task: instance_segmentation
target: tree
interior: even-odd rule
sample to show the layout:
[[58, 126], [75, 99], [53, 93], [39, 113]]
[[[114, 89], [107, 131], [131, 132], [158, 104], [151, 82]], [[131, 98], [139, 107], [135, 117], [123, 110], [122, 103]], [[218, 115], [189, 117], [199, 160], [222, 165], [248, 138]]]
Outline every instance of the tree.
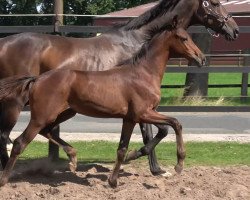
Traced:
[[[122, 0], [64, 0], [64, 14], [100, 15], [115, 11], [140, 5], [146, 3], [153, 1], [151, 0], [137, 0], [139, 1], [130, 0], [126, 1]], [[36, 14], [40, 13], [47, 14], [52, 14], [54, 11], [54, 0], [0, 0], [0, 14]], [[53, 16], [31, 17], [27, 17], [0, 17], [0, 26], [19, 25], [17, 26], [26, 25], [50, 25], [54, 23], [54, 19]], [[92, 17], [68, 17], [64, 17], [64, 21], [63, 24], [68, 25], [88, 25], [92, 23]]]
[[[185, 86], [184, 95], [183, 94], [184, 97], [193, 96], [203, 96], [201, 97], [207, 96], [208, 90], [208, 73], [199, 74], [195, 73], [187, 73]], [[200, 49], [203, 53], [210, 53], [212, 38], [210, 34], [203, 34], [195, 33], [191, 35], [194, 42]], [[190, 66], [194, 66], [196, 64], [192, 62], [189, 63]], [[208, 66], [210, 62], [209, 58], [206, 62], [206, 63]]]

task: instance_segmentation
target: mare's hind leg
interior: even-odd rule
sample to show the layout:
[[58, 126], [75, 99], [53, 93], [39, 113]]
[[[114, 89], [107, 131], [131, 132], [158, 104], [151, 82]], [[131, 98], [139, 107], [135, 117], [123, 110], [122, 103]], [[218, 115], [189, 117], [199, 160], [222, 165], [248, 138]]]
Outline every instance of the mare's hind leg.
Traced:
[[19, 116], [21, 110], [23, 109], [24, 105], [21, 105], [19, 101], [19, 103], [17, 103], [17, 100], [9, 100], [5, 102], [1, 102], [1, 106], [0, 121], [0, 157], [2, 168], [4, 169], [8, 161], [9, 157], [7, 151], [7, 144], [12, 141], [9, 138], [10, 133], [13, 128], [14, 127]]
[[31, 121], [25, 130], [19, 137], [15, 139], [9, 160], [8, 161], [6, 167], [5, 167], [0, 180], [0, 186], [1, 186], [5, 185], [8, 181], [10, 174], [19, 155], [23, 152], [27, 145], [34, 139], [37, 134], [41, 129], [42, 126], [38, 125]]
[[126, 161], [133, 160], [145, 155], [148, 155], [163, 138], [167, 136], [168, 130], [167, 126], [171, 126], [174, 130], [176, 134], [177, 148], [177, 164], [175, 167], [176, 172], [180, 173], [182, 171], [185, 157], [185, 152], [182, 135], [182, 127], [178, 120], [174, 118], [165, 116], [160, 114], [155, 111], [152, 110], [143, 116], [142, 121], [147, 123], [151, 123], [157, 126], [159, 130], [159, 131], [155, 137], [147, 144], [138, 151], [134, 151], [129, 153], [127, 156]]
[[[148, 155], [149, 164], [151, 173], [154, 175], [159, 175], [165, 173], [166, 171], [161, 169], [157, 161], [157, 159], [156, 154], [154, 148]], [[140, 128], [142, 135], [143, 139], [143, 143], [146, 145], [150, 141], [153, 139], [152, 125], [150, 124], [140, 123]]]
[[117, 180], [119, 172], [120, 167], [122, 163], [124, 160], [128, 147], [131, 136], [132, 133], [135, 125], [135, 122], [127, 121], [124, 118], [123, 123], [122, 130], [119, 145], [117, 151], [117, 158], [112, 172], [108, 180], [110, 186], [112, 187], [116, 187], [117, 185]]
[[63, 148], [70, 160], [69, 165], [70, 171], [74, 173], [77, 167], [77, 163], [76, 150], [70, 145], [59, 137], [52, 135], [52, 137], [50, 133], [53, 128], [63, 122], [75, 116], [76, 112], [71, 109], [67, 109], [60, 114], [54, 122], [50, 124], [38, 133], [40, 134], [47, 138], [52, 142], [57, 145]]

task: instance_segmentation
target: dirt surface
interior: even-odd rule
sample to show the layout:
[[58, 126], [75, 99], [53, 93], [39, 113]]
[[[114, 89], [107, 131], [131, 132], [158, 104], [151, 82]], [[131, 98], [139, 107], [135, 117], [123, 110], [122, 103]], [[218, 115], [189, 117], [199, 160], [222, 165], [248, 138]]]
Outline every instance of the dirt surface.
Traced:
[[197, 199], [201, 200], [226, 199], [250, 200], [250, 166], [219, 167], [197, 167], [185, 168], [182, 174], [178, 175], [174, 172], [173, 167], [167, 169], [172, 175], [167, 177], [159, 176], [152, 176], [149, 171], [146, 163], [139, 166], [132, 163], [123, 166], [118, 181], [118, 187], [114, 189], [109, 187], [107, 180], [113, 165], [97, 164], [79, 165], [76, 174], [71, 173], [65, 169], [65, 162], [58, 165], [53, 165], [46, 160], [39, 160], [35, 161], [26, 161], [26, 163], [18, 163], [9, 183], [0, 189], [0, 200], [11, 199], [19, 200], [26, 199], [58, 199], [62, 200], [71, 199], [88, 199], [99, 200], [111, 199], [128, 200], [169, 199], [173, 200], [180, 199], [188, 199], [192, 200]]

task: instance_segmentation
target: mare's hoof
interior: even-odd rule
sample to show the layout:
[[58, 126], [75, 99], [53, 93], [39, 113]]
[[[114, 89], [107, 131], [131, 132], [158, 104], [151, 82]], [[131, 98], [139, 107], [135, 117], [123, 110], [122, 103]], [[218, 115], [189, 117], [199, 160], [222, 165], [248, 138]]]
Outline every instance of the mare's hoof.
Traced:
[[182, 174], [181, 173], [183, 169], [183, 166], [182, 166], [178, 164], [175, 166], [175, 170], [178, 174]]
[[160, 168], [155, 168], [157, 169], [151, 169], [151, 171], [152, 175], [157, 176], [162, 175], [166, 173], [166, 171]]
[[72, 163], [71, 161], [69, 164], [69, 168], [72, 173], [75, 173], [77, 167], [76, 164]]
[[111, 180], [109, 177], [108, 181], [109, 185], [113, 188], [116, 188], [117, 186], [117, 180]]
[[133, 150], [129, 151], [124, 161], [127, 162], [133, 160], [135, 160], [137, 157], [137, 150]]

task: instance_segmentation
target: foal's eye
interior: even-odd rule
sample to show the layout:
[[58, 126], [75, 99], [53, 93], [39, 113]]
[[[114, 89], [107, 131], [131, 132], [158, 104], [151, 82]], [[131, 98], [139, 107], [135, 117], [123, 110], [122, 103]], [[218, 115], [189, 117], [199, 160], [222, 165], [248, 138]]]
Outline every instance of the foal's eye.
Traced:
[[182, 37], [180, 38], [182, 42], [184, 42], [188, 40], [186, 37]]

